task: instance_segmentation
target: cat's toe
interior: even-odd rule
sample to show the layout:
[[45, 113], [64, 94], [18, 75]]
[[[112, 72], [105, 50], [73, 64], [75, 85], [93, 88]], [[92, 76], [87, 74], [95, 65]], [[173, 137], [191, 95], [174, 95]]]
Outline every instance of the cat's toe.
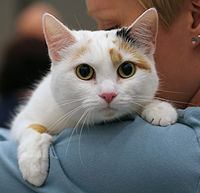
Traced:
[[177, 118], [177, 113], [175, 108], [170, 104], [166, 102], [158, 101], [154, 101], [156, 102], [151, 103], [145, 107], [142, 113], [142, 117], [146, 120], [154, 125], [167, 126], [176, 122]]
[[36, 186], [41, 186], [44, 182], [48, 174], [49, 161], [48, 156], [48, 152], [51, 141], [51, 138], [46, 134], [41, 134], [43, 135], [38, 135], [39, 139], [38, 137], [37, 143], [32, 146], [28, 145], [24, 143], [20, 144], [18, 151], [18, 161], [20, 170], [24, 179], [28, 181], [30, 183]]
[[[31, 172], [30, 170], [34, 169], [33, 168], [31, 169], [27, 172], [27, 170], [25, 171], [20, 170], [22, 171], [23, 178], [29, 182], [30, 183], [36, 186], [41, 186], [43, 184], [46, 179], [48, 174], [47, 171], [37, 171]], [[22, 169], [21, 166], [20, 169]]]

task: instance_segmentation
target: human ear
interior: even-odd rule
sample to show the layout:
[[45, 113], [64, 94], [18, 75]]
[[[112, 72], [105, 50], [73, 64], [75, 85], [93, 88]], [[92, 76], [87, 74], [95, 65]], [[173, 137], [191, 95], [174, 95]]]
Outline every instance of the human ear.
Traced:
[[47, 44], [50, 57], [52, 60], [54, 64], [60, 61], [62, 57], [61, 50], [67, 47], [68, 47], [76, 42], [75, 37], [73, 36], [71, 31], [53, 16], [47, 13], [46, 12], [43, 16], [43, 30], [45, 38]]
[[191, 39], [192, 43], [195, 47], [198, 45], [200, 45], [200, 0], [191, 0], [192, 6], [192, 23], [191, 27], [192, 35]]

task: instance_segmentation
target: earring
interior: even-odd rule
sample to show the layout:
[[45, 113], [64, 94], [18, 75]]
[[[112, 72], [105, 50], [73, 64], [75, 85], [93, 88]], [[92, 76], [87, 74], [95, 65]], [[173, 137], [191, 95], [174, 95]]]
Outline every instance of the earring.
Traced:
[[[198, 41], [197, 38], [193, 37], [191, 41], [194, 46]], [[197, 37], [200, 38], [200, 35]]]
[[194, 46], [199, 40], [200, 42], [200, 34], [196, 37], [198, 38], [194, 37], [191, 39], [191, 42]]

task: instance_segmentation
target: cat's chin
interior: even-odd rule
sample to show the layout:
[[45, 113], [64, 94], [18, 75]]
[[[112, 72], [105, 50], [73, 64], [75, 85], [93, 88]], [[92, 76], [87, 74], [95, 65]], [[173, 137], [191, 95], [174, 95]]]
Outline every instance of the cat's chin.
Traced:
[[101, 114], [103, 119], [107, 120], [111, 120], [116, 118], [118, 113], [118, 110], [114, 108], [108, 107], [107, 108], [101, 109], [99, 113]]

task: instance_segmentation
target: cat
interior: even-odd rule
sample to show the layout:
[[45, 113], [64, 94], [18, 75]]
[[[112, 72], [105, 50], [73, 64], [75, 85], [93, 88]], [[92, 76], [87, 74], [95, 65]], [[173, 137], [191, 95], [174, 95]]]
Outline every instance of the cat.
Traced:
[[43, 17], [43, 29], [50, 57], [52, 62], [51, 71], [36, 87], [27, 103], [21, 107], [11, 123], [11, 137], [19, 142], [18, 153], [18, 159], [19, 167], [24, 179], [37, 186], [42, 185], [47, 177], [49, 164], [48, 157], [48, 151], [52, 140], [52, 136], [58, 134], [66, 128], [74, 128], [83, 125], [104, 122], [114, 120], [126, 115], [137, 113], [149, 122], [155, 125], [167, 126], [173, 123], [177, 120], [177, 113], [175, 108], [169, 103], [154, 99], [155, 94], [158, 89], [159, 81], [155, 67], [154, 56], [156, 40], [158, 28], [158, 17], [157, 12], [153, 7], [143, 13], [133, 24], [128, 27], [106, 31], [72, 31], [51, 15], [46, 12]]

